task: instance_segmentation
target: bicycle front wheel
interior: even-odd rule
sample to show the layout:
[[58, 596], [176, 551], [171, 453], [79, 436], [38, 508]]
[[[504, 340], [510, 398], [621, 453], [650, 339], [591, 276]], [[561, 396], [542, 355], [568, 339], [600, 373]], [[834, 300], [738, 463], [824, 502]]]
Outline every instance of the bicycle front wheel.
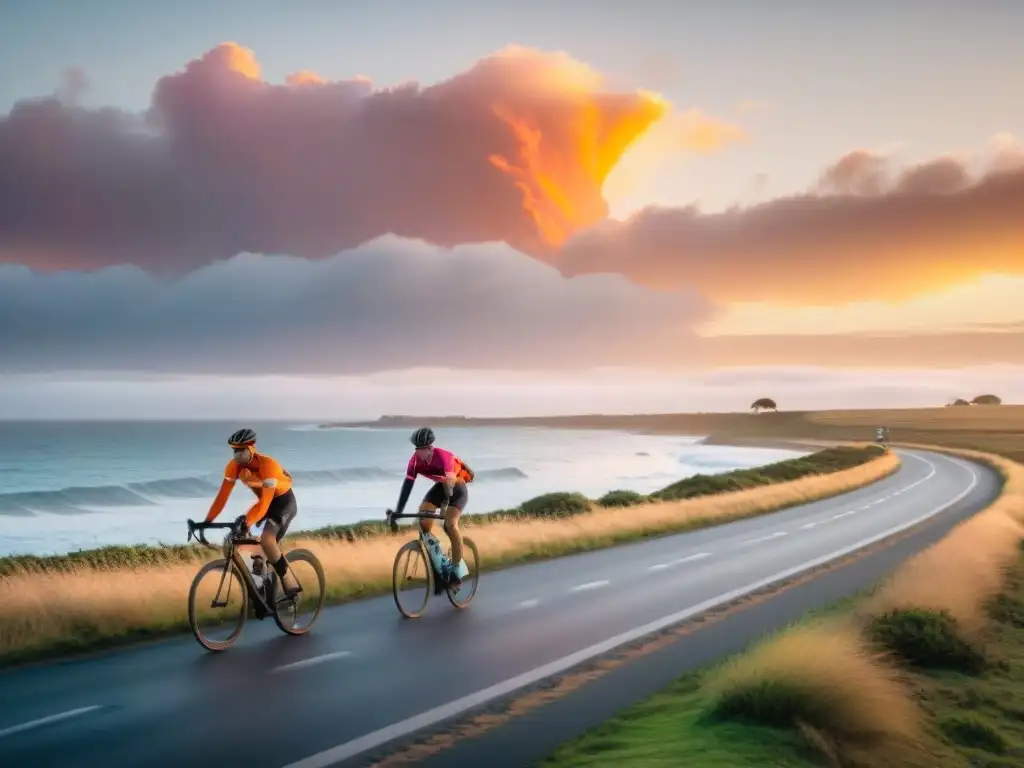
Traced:
[[205, 648], [211, 651], [222, 651], [232, 645], [240, 635], [246, 620], [249, 598], [243, 579], [235, 564], [223, 558], [206, 564], [199, 570], [190, 587], [188, 609], [190, 626], [197, 641]]
[[397, 553], [393, 568], [393, 593], [396, 605], [403, 616], [410, 619], [417, 618], [424, 613], [433, 587], [433, 574], [426, 551], [419, 540], [413, 540], [402, 546]]
[[461, 609], [467, 607], [472, 600], [476, 593], [478, 585], [480, 566], [478, 550], [471, 538], [463, 537], [464, 551], [463, 555], [468, 569], [467, 576], [457, 588], [450, 587], [446, 588], [448, 599], [455, 608]]
[[309, 631], [321, 613], [325, 599], [325, 578], [323, 569], [319, 561], [311, 551], [303, 549], [297, 549], [286, 553], [289, 571], [293, 573], [302, 590], [294, 599], [285, 599], [280, 579], [274, 579], [275, 594], [270, 597], [274, 602], [274, 620], [282, 631], [292, 635], [302, 635]]

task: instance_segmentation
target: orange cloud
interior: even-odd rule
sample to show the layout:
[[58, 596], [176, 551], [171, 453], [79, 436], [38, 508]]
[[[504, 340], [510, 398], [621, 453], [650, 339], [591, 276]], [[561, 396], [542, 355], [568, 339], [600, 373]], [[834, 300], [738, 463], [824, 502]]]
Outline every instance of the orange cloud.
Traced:
[[566, 276], [615, 271], [638, 283], [658, 288], [691, 285], [719, 302], [770, 302], [783, 305], [832, 304], [870, 300], [897, 301], [950, 287], [985, 274], [1024, 275], [1024, 151], [1005, 134], [993, 142], [985, 156], [946, 156], [908, 168], [894, 168], [889, 159], [863, 149], [850, 152], [823, 173], [814, 191], [720, 213], [702, 214], [695, 208], [648, 208], [623, 221], [605, 221], [570, 239], [556, 263]]
[[746, 131], [740, 127], [709, 115], [696, 107], [681, 114], [678, 120], [679, 133], [682, 146], [687, 149], [704, 153], [709, 153], [720, 149], [730, 143], [746, 140], [747, 136]]
[[226, 42], [157, 82], [150, 108], [144, 115], [81, 108], [52, 98], [18, 102], [0, 125], [0, 254], [31, 265], [52, 264], [56, 253], [65, 267], [88, 268], [129, 261], [153, 269], [180, 272], [245, 251], [323, 258], [388, 233], [444, 246], [501, 240], [534, 255], [551, 255], [569, 236], [609, 215], [600, 187], [627, 148], [668, 112], [666, 103], [651, 94], [608, 90], [598, 72], [566, 55], [510, 46], [448, 80], [425, 87], [414, 82], [376, 91], [366, 78], [330, 82], [310, 71], [294, 72], [282, 86], [265, 82], [253, 51]]

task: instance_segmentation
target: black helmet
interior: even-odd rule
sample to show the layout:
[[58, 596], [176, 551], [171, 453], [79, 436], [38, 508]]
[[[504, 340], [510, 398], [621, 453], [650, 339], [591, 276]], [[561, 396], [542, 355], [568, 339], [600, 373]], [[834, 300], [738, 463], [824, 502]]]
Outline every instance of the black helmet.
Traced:
[[256, 432], [251, 429], [243, 428], [233, 433], [228, 440], [228, 445], [235, 447], [250, 445], [255, 444], [257, 437]]
[[410, 439], [413, 445], [417, 448], [423, 448], [431, 446], [435, 440], [435, 436], [433, 430], [428, 427], [424, 427], [416, 430], [412, 435]]

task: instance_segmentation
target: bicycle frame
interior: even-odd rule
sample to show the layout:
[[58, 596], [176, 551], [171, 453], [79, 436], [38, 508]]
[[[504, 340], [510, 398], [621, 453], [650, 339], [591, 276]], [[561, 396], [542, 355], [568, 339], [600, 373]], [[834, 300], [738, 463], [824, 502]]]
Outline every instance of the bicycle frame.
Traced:
[[[249, 569], [238, 551], [238, 547], [250, 545], [261, 546], [258, 539], [238, 537], [234, 523], [198, 523], [188, 520], [189, 534], [189, 542], [194, 536], [199, 543], [212, 550], [223, 551], [223, 548], [212, 544], [205, 538], [205, 529], [229, 529], [231, 533], [228, 550], [226, 554], [226, 563], [216, 595], [220, 595], [232, 563], [234, 563], [241, 574], [258, 619], [263, 618], [274, 610], [261, 594]], [[275, 585], [271, 590], [271, 598], [276, 590], [277, 577], [275, 572], [269, 579]], [[218, 603], [215, 598], [214, 607], [224, 607], [227, 603]], [[265, 566], [271, 568], [270, 563]], [[264, 577], [266, 583], [268, 577]]]
[[[397, 514], [388, 509], [386, 516], [390, 526], [391, 532], [396, 533], [400, 530], [396, 521], [399, 519], [419, 519], [444, 520], [444, 513], [447, 509], [447, 504], [437, 512], [425, 512], [407, 513]], [[418, 532], [419, 539], [425, 546], [427, 534], [421, 527]], [[434, 566], [432, 559], [428, 557], [428, 562], [438, 578], [443, 577]]]

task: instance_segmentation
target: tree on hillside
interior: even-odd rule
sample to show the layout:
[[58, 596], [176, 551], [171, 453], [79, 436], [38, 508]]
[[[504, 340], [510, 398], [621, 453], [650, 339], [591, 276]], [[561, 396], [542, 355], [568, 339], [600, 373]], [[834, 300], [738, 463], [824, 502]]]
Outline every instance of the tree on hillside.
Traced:
[[975, 397], [971, 402], [975, 405], [999, 405], [1002, 403], [1001, 398], [993, 394], [985, 394]]
[[767, 398], [759, 398], [752, 403], [751, 410], [756, 413], [762, 411], [769, 410], [777, 412], [777, 406], [774, 400]]
[[968, 401], [961, 398], [958, 398], [953, 401], [949, 403], [947, 403], [947, 407], [954, 406], [969, 406], [970, 404]]

